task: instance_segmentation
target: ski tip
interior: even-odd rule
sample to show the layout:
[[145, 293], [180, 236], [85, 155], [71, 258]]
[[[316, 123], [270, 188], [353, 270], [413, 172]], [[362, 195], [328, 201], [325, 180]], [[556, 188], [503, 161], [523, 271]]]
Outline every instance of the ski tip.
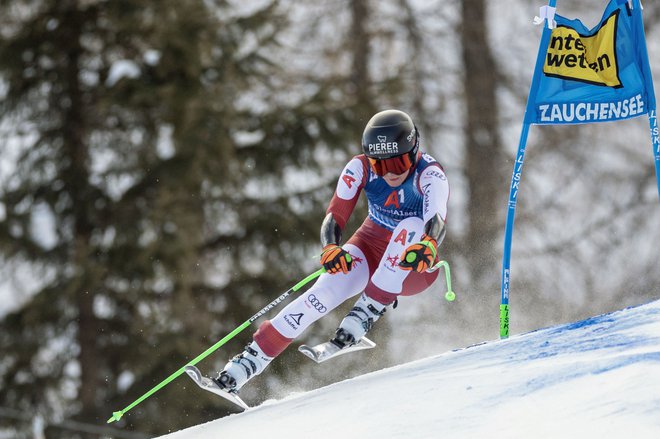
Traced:
[[302, 345], [298, 347], [298, 351], [300, 352], [312, 360], [318, 363], [319, 363], [318, 357], [317, 357], [316, 353], [313, 348], [306, 345]]
[[212, 379], [203, 376], [200, 370], [196, 367], [191, 365], [186, 365], [184, 370], [197, 386], [204, 390], [219, 396], [233, 403], [237, 407], [244, 411], [250, 408], [239, 396], [237, 392], [231, 392], [220, 388]]
[[185, 366], [184, 370], [193, 380], [197, 381], [201, 380], [202, 375], [198, 368], [194, 366], [188, 365], [186, 366]]
[[233, 395], [233, 399], [234, 399], [236, 404], [245, 411], [250, 409], [251, 407], [246, 403], [237, 395]]
[[372, 348], [376, 347], [376, 343], [366, 337], [362, 337], [359, 344], [363, 346], [365, 348]]

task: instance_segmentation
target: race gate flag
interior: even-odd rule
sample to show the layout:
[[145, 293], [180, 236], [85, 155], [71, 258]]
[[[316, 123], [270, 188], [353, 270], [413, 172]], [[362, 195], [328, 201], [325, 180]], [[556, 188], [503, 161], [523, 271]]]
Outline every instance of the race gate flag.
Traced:
[[507, 338], [509, 333], [509, 304], [511, 243], [517, 198], [519, 192], [526, 145], [530, 125], [580, 124], [621, 120], [647, 115], [649, 119], [659, 196], [660, 194], [660, 145], [655, 96], [645, 39], [640, 0], [611, 0], [607, 5], [600, 21], [593, 29], [589, 29], [578, 19], [570, 20], [556, 13], [556, 0], [550, 0], [548, 5], [541, 7], [540, 16], [533, 21], [537, 24], [545, 23], [527, 104], [518, 151], [512, 175], [505, 232], [500, 313], [500, 338]]
[[612, 0], [608, 5], [599, 24], [593, 29], [588, 29], [578, 20], [569, 20], [559, 15], [553, 16], [556, 24], [552, 30], [547, 44], [539, 49], [544, 53], [542, 65], [535, 70], [534, 77], [538, 77], [539, 83], [536, 93], [529, 95], [533, 102], [532, 110], [527, 115], [529, 123], [536, 124], [570, 124], [614, 121], [645, 115], [655, 105], [640, 8], [634, 9], [634, 3], [627, 0]]

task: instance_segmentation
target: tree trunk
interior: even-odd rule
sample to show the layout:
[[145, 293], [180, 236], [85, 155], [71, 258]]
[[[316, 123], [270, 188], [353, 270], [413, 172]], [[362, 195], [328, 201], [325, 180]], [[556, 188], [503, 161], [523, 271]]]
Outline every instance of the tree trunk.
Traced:
[[370, 47], [370, 36], [368, 31], [370, 14], [370, 6], [367, 0], [354, 0], [350, 2], [351, 14], [351, 22], [350, 35], [348, 40], [352, 56], [352, 70], [350, 75], [351, 83], [355, 90], [355, 109], [358, 115], [362, 115], [370, 117], [374, 110], [373, 102], [370, 92], [371, 78], [369, 73]]
[[501, 195], [504, 187], [502, 176], [503, 164], [500, 138], [497, 130], [498, 112], [496, 99], [497, 79], [496, 66], [487, 39], [486, 0], [463, 0], [462, 5], [462, 56], [465, 69], [464, 82], [466, 109], [465, 138], [466, 142], [466, 173], [470, 196], [468, 208], [469, 222], [465, 246], [474, 290], [485, 295], [496, 279], [498, 261], [496, 250], [500, 227], [498, 212], [504, 205]]
[[69, 99], [69, 104], [63, 112], [62, 134], [65, 154], [68, 159], [65, 187], [71, 198], [73, 222], [72, 260], [74, 264], [75, 277], [72, 281], [71, 286], [78, 310], [78, 330], [79, 358], [81, 370], [79, 397], [84, 413], [93, 413], [96, 408], [97, 373], [98, 369], [96, 342], [98, 324], [93, 308], [96, 284], [94, 265], [89, 246], [93, 228], [91, 214], [93, 210], [92, 193], [89, 180], [89, 151], [86, 143], [87, 121], [85, 115], [85, 103], [79, 81], [80, 75], [80, 60], [83, 50], [80, 44], [82, 18], [75, 2], [68, 2], [62, 7], [66, 8], [64, 25], [69, 32], [67, 52], [68, 63], [66, 67], [64, 81], [65, 89], [63, 96]]

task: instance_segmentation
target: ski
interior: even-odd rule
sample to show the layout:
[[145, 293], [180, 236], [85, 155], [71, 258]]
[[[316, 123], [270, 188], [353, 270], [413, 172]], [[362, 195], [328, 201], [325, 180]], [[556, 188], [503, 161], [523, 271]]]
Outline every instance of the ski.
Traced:
[[214, 381], [207, 377], [203, 376], [197, 367], [188, 365], [184, 367], [186, 374], [201, 388], [219, 396], [227, 400], [244, 410], [250, 408], [238, 395], [237, 393], [227, 391], [218, 386]]
[[299, 346], [298, 350], [306, 356], [317, 363], [321, 363], [337, 356], [356, 351], [361, 350], [374, 348], [377, 345], [372, 341], [365, 337], [362, 337], [356, 344], [342, 348], [330, 341], [311, 347], [306, 345]]

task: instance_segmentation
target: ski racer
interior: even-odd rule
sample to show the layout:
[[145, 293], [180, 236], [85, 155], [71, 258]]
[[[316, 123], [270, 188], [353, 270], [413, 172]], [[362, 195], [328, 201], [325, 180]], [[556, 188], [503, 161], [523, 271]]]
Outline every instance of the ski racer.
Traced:
[[[273, 319], [263, 322], [244, 351], [231, 359], [213, 381], [224, 391], [236, 393], [252, 378], [260, 373], [313, 323], [350, 298], [359, 295], [354, 306], [341, 322], [331, 342], [341, 348], [357, 343], [400, 295], [412, 295], [422, 292], [436, 279], [439, 271], [427, 272], [438, 259], [438, 248], [444, 237], [449, 189], [447, 178], [440, 164], [419, 148], [420, 138], [418, 130], [409, 114], [396, 110], [386, 110], [373, 115], [364, 129], [362, 140], [363, 153], [352, 158], [343, 170], [321, 226], [321, 243], [323, 248], [320, 260], [326, 271], [310, 289], [289, 304]], [[342, 245], [343, 230], [362, 192], [366, 194], [369, 215], [354, 234]]]

